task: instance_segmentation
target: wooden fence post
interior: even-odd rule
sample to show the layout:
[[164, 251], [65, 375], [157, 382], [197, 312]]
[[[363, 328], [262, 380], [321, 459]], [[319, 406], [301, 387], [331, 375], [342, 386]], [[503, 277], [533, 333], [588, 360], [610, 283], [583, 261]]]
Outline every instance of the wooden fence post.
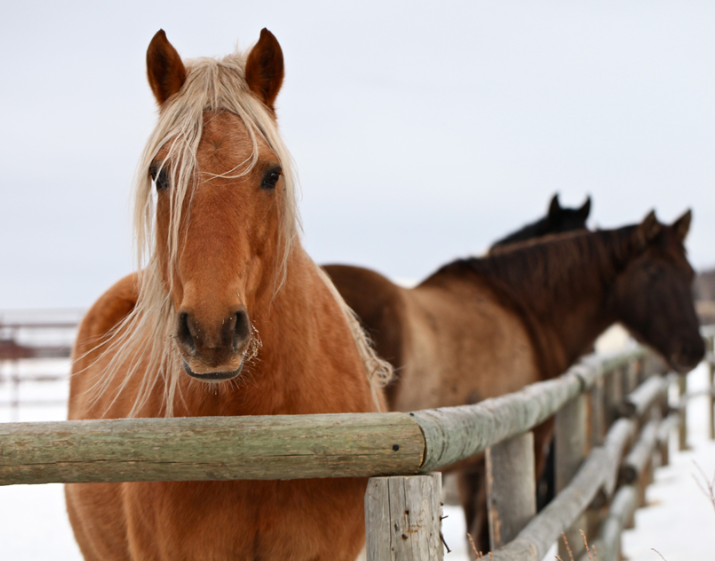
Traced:
[[[587, 424], [589, 445], [588, 452], [603, 444], [608, 428], [607, 424], [606, 399], [606, 395], [603, 378], [599, 378], [587, 394], [588, 409], [587, 414]], [[585, 512], [586, 522], [586, 528], [583, 529], [589, 539], [597, 534], [605, 511], [602, 505], [595, 508], [590, 508]]]
[[536, 492], [533, 432], [528, 432], [497, 444], [487, 449], [486, 454], [488, 507], [489, 519], [490, 547], [492, 552], [513, 540], [536, 513]]
[[709, 384], [708, 388], [710, 393], [708, 403], [709, 401], [709, 438], [715, 440], [715, 335], [709, 335], [706, 340], [707, 342], [707, 351], [706, 360], [708, 364], [709, 376]]
[[[570, 401], [557, 413], [555, 418], [556, 486], [557, 493], [567, 487], [586, 455], [587, 446], [586, 413], [587, 408], [586, 395], [582, 394]], [[580, 533], [581, 528], [586, 531], [588, 524], [586, 516], [579, 516], [565, 534], [573, 554], [577, 558], [585, 548]], [[563, 542], [559, 540], [559, 553], [562, 559], [568, 559], [570, 555]]]
[[688, 449], [687, 438], [688, 434], [687, 425], [687, 375], [678, 375], [678, 380], [679, 398], [678, 405], [680, 418], [678, 436], [679, 434], [679, 450], [684, 451]]
[[589, 398], [588, 423], [590, 445], [590, 449], [601, 445], [607, 431], [607, 417], [606, 412], [604, 383], [603, 378], [599, 378], [588, 393]]
[[366, 545], [367, 561], [440, 561], [444, 558], [440, 533], [441, 521], [441, 473], [434, 473], [427, 475], [380, 477], [369, 478], [365, 499]]
[[606, 375], [604, 380], [605, 400], [606, 428], [608, 429], [619, 416], [619, 409], [624, 397], [621, 378], [621, 369], [615, 369]]

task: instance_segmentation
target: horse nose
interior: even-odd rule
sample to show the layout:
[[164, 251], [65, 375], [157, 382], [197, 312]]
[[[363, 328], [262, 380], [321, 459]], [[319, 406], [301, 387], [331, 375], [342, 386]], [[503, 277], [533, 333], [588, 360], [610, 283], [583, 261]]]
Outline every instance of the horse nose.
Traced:
[[190, 356], [200, 358], [209, 363], [219, 363], [234, 354], [243, 352], [248, 345], [251, 333], [249, 315], [243, 306], [225, 315], [220, 320], [210, 321], [200, 321], [195, 314], [187, 310], [180, 310], [177, 319], [177, 339], [184, 352]]
[[673, 358], [674, 366], [680, 366], [685, 371], [692, 369], [703, 360], [705, 353], [705, 344], [703, 339], [699, 337], [691, 341], [683, 342], [678, 346], [673, 354]]

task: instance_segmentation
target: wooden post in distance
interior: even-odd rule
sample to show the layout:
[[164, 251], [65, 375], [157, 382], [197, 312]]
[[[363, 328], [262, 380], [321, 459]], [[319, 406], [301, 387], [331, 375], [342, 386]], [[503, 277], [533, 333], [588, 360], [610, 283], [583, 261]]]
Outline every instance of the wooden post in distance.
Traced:
[[536, 499], [533, 432], [527, 432], [493, 446], [486, 451], [488, 509], [491, 552], [514, 539], [536, 513]]

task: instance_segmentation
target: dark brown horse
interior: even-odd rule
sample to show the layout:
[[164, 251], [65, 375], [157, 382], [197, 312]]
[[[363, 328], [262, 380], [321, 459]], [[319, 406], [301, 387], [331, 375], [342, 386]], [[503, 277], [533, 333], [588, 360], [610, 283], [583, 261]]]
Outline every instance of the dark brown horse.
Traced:
[[[403, 411], [466, 404], [515, 391], [528, 384], [558, 376], [574, 363], [606, 328], [619, 321], [637, 338], [655, 349], [677, 372], [687, 372], [702, 360], [704, 349], [690, 292], [693, 276], [683, 244], [692, 218], [689, 211], [670, 226], [659, 223], [652, 212], [639, 225], [593, 232], [579, 232], [518, 244], [508, 251], [484, 258], [464, 259], [449, 263], [412, 290], [399, 287], [377, 273], [361, 268], [333, 265], [325, 268], [350, 306], [356, 311], [375, 342], [378, 353], [397, 368], [397, 381], [387, 389], [391, 409]], [[487, 548], [485, 491], [483, 484], [483, 462], [475, 462], [475, 468], [461, 477], [461, 493], [469, 529], [483, 551]], [[545, 447], [552, 435], [552, 426], [547, 423], [535, 431], [537, 473], [542, 469]]]
[[552, 234], [564, 233], [571, 231], [585, 229], [591, 206], [591, 200], [589, 196], [580, 208], [574, 209], [562, 207], [559, 202], [558, 194], [554, 194], [550, 202], [546, 216], [532, 223], [526, 225], [517, 231], [495, 242], [490, 249], [491, 254], [495, 249], [502, 250], [508, 245]]

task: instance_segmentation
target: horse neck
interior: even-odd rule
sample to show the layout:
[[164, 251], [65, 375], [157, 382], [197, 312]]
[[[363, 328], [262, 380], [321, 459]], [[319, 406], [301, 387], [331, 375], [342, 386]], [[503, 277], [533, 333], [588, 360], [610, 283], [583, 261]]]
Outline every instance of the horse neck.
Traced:
[[470, 268], [491, 287], [501, 300], [521, 317], [529, 333], [538, 356], [543, 378], [550, 378], [563, 372], [591, 347], [599, 335], [617, 320], [610, 295], [623, 259], [623, 244], [619, 242], [620, 232], [616, 230], [575, 234], [547, 243], [536, 243], [482, 259], [471, 260]]
[[245, 366], [239, 382], [221, 388], [213, 396], [204, 389], [195, 393], [195, 408], [191, 415], [262, 415], [354, 412], [374, 410], [370, 389], [362, 363], [343, 311], [319, 274], [316, 266], [297, 243], [288, 259], [286, 278], [276, 293], [274, 279], [269, 279], [257, 295], [250, 312], [254, 327], [261, 344], [256, 357]]

